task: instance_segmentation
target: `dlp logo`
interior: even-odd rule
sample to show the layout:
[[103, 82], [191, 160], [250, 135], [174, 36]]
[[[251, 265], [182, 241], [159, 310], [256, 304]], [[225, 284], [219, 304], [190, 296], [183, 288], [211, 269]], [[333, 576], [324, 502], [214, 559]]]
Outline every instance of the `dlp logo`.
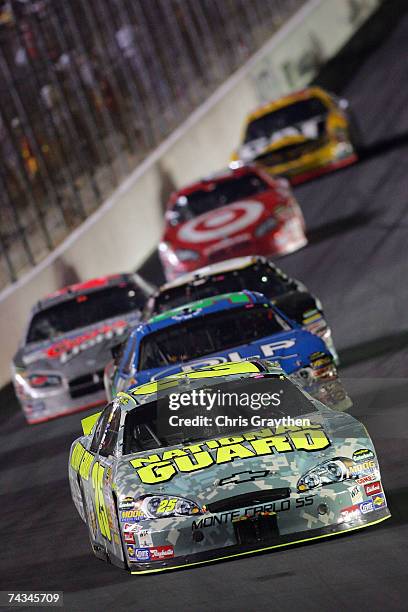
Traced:
[[[162, 370], [150, 379], [153, 381], [157, 380], [180, 371], [187, 372], [204, 367], [209, 367], [223, 363], [229, 362], [240, 361], [243, 359], [247, 359], [263, 357], [272, 357], [279, 358], [278, 352], [292, 348], [297, 342], [293, 339], [286, 339], [259, 345], [260, 353], [250, 355], [242, 355], [237, 351], [230, 352], [225, 356], [214, 356], [191, 362], [185, 365], [177, 365]], [[297, 355], [286, 355], [284, 357], [292, 357]]]

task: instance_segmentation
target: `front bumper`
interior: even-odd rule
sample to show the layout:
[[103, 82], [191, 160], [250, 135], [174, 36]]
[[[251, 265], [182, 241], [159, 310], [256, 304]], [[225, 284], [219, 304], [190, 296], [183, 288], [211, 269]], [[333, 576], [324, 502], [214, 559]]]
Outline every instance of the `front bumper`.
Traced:
[[[234, 499], [229, 497], [223, 510], [194, 516], [151, 520], [144, 520], [133, 526], [123, 526], [124, 533], [127, 528], [134, 529], [134, 544], [129, 546], [129, 540], [123, 534], [128, 566], [132, 573], [147, 573], [183, 567], [301, 543], [374, 525], [390, 517], [390, 516], [377, 467], [371, 476], [375, 481], [378, 493], [374, 495], [366, 491], [364, 482], [358, 484], [356, 480], [350, 479], [302, 493], [295, 493], [296, 484], [276, 501], [266, 501], [260, 489], [256, 506], [234, 508], [230, 501]], [[292, 482], [297, 483], [297, 475]], [[270, 489], [263, 489], [263, 494]]]
[[36, 424], [50, 420], [101, 405], [106, 403], [106, 395], [104, 390], [100, 390], [94, 393], [87, 394], [77, 398], [73, 399], [67, 389], [62, 388], [60, 392], [51, 395], [47, 394], [41, 396], [37, 393], [35, 398], [30, 398], [26, 396], [23, 400], [20, 397], [20, 402], [23, 412], [28, 424]]
[[274, 540], [264, 541], [260, 540], [250, 545], [235, 544], [194, 553], [178, 556], [172, 559], [151, 563], [145, 562], [141, 563], [133, 562], [128, 563], [131, 574], [146, 574], [204, 564], [272, 550], [292, 545], [300, 544], [336, 535], [340, 535], [378, 524], [391, 517], [390, 511], [386, 508], [376, 512], [374, 517], [367, 519], [361, 519], [352, 523], [343, 523], [295, 533], [288, 535], [279, 536]]

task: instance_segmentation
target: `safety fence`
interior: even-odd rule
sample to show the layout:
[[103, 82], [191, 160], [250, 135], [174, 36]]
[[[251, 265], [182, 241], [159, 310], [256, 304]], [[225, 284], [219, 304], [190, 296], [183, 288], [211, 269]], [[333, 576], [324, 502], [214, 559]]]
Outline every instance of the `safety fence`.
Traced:
[[[100, 205], [126, 175], [173, 130], [297, 10], [304, 0], [96, 0], [33, 0], [29, 2], [10, 0], [0, 8], [0, 288], [14, 281], [38, 262]], [[135, 206], [148, 206], [148, 202], [135, 202]]]

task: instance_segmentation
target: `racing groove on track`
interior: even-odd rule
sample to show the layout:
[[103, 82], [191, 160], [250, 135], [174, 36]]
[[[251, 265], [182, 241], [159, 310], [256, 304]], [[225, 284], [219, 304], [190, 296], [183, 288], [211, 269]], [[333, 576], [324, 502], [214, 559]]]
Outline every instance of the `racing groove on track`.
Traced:
[[78, 435], [80, 417], [75, 415], [36, 427], [26, 428], [12, 398], [2, 397], [0, 461], [1, 557], [0, 589], [64, 590], [66, 610], [97, 611], [110, 608], [117, 610], [271, 610], [407, 610], [408, 548], [408, 382], [407, 378], [408, 316], [407, 250], [408, 238], [408, 94], [406, 83], [408, 48], [408, 18], [405, 14], [381, 45], [372, 51], [340, 91], [351, 100], [365, 137], [364, 160], [357, 165], [299, 188], [296, 192], [305, 212], [311, 244], [304, 250], [280, 261], [286, 272], [301, 279], [322, 299], [343, 359], [342, 375], [356, 403], [351, 412], [367, 425], [379, 453], [385, 486], [393, 518], [382, 525], [350, 535], [272, 553], [155, 576], [136, 577], [92, 559], [85, 530], [71, 503], [66, 475], [67, 454], [72, 439]]

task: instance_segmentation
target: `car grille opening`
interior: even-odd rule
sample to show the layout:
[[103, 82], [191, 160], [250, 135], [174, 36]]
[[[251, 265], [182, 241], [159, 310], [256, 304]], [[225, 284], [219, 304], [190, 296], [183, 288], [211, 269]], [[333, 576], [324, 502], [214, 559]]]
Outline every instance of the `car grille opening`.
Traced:
[[269, 543], [273, 543], [279, 541], [279, 531], [276, 514], [268, 516], [259, 516], [244, 520], [234, 522], [234, 532], [238, 544], [243, 545], [252, 545]]
[[287, 487], [274, 489], [255, 491], [231, 497], [216, 501], [207, 505], [207, 509], [212, 513], [224, 512], [245, 507], [249, 507], [270, 502], [278, 501], [290, 497], [291, 490]]
[[75, 378], [69, 381], [69, 390], [71, 398], [73, 399], [97, 392], [98, 391], [103, 390], [104, 386], [103, 381], [103, 370], [96, 371], [98, 372], [83, 375]]

